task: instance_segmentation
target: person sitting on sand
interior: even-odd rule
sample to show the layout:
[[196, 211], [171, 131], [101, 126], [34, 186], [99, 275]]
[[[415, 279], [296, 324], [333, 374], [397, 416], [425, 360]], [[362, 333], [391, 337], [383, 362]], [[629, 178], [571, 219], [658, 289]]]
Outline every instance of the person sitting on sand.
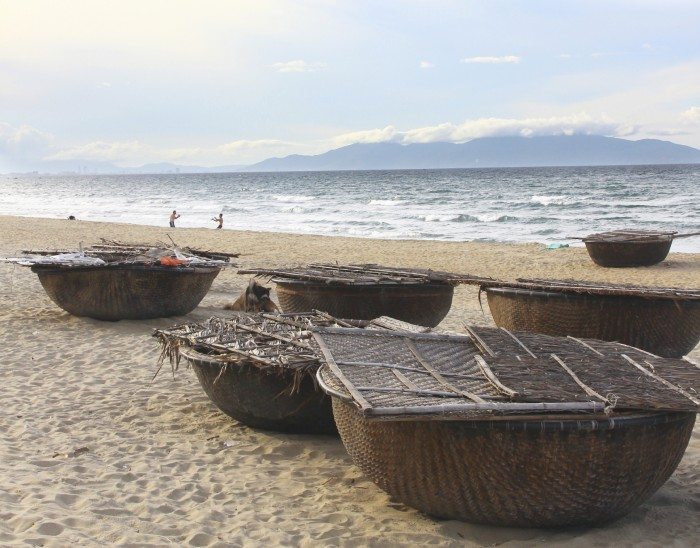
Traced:
[[219, 224], [218, 225], [216, 228], [217, 229], [222, 229], [223, 225], [223, 215], [221, 212], [218, 217], [219, 218], [215, 217], [211, 219]]
[[173, 210], [172, 214], [170, 216], [169, 226], [173, 228], [175, 227], [175, 220], [179, 218], [180, 216], [181, 215], [177, 214], [176, 210]]

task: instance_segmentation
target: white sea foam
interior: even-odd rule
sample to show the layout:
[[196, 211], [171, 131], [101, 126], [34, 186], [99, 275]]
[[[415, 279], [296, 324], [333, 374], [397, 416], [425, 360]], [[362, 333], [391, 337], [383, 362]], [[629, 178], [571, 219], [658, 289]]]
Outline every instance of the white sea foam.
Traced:
[[573, 202], [573, 200], [565, 196], [559, 195], [536, 195], [532, 196], [530, 201], [536, 203], [546, 206], [551, 205], [564, 205], [569, 204]]
[[459, 220], [460, 215], [448, 214], [430, 214], [426, 215], [419, 215], [417, 218], [422, 220], [426, 222], [446, 222], [455, 221]]
[[308, 202], [317, 199], [313, 196], [299, 195], [274, 195], [273, 198], [274, 200], [283, 202], [300, 203]]
[[516, 218], [509, 215], [495, 212], [495, 213], [478, 214], [475, 216], [478, 221], [487, 223], [492, 222], [501, 222], [515, 219]]
[[369, 205], [371, 205], [390, 206], [397, 205], [404, 203], [404, 201], [402, 200], [392, 200], [384, 199], [386, 200], [378, 199], [373, 199], [368, 202]]

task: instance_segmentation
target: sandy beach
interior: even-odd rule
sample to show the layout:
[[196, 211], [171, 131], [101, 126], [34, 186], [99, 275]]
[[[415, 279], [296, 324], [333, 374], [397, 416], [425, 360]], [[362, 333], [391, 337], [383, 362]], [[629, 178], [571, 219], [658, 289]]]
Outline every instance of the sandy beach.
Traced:
[[[696, 545], [700, 536], [700, 424], [696, 426], [686, 453], [675, 474], [650, 500], [622, 519], [601, 528], [558, 530], [506, 529], [435, 520], [393, 501], [354, 466], [338, 438], [266, 433], [240, 425], [217, 410], [202, 391], [193, 372], [182, 368], [174, 377], [166, 370], [151, 383], [159, 351], [151, 329], [218, 314], [247, 285], [247, 279], [229, 268], [218, 277], [201, 305], [185, 318], [110, 323], [71, 316], [51, 303], [31, 270], [0, 263], [0, 332], [5, 348], [0, 368], [2, 407], [0, 421], [0, 545], [123, 545], [379, 545], [424, 544], [473, 546], [490, 545], [530, 546], [547, 542], [579, 546]], [[426, 267], [510, 279], [526, 276], [692, 287], [700, 287], [700, 254], [672, 253], [665, 262], [649, 268], [605, 269], [593, 265], [583, 247], [546, 251], [542, 245], [375, 240], [206, 229], [171, 229], [146, 226], [0, 216], [0, 256], [13, 255], [26, 248], [71, 248], [96, 242], [101, 237], [129, 242], [167, 241], [168, 234], [179, 244], [243, 254], [237, 262], [241, 267], [289, 265], [311, 261], [377, 262], [389, 265]], [[465, 323], [492, 325], [488, 310], [482, 312], [475, 287], [457, 287], [453, 308], [440, 327], [457, 330]], [[700, 345], [690, 355], [700, 361]]]

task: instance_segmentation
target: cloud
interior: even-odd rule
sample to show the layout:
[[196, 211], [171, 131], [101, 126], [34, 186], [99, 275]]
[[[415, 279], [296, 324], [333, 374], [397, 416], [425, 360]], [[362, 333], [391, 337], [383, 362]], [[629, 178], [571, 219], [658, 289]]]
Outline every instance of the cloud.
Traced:
[[691, 135], [693, 133], [685, 130], [670, 128], [672, 129], [654, 129], [646, 131], [650, 135], [669, 137], [670, 136], [676, 136]]
[[192, 163], [206, 165], [226, 164], [230, 163], [239, 164], [251, 163], [265, 158], [272, 154], [283, 154], [305, 147], [302, 144], [272, 139], [262, 139], [258, 140], [237, 140], [218, 145], [209, 146], [168, 148], [155, 146], [135, 140], [118, 142], [96, 141], [57, 150], [41, 159], [48, 161], [66, 160], [87, 161], [99, 161], [110, 162], [120, 166], [137, 166], [145, 163], [162, 162]]
[[422, 69], [430, 69], [435, 67], [436, 66], [432, 63], [428, 61], [420, 61], [419, 67]]
[[53, 141], [53, 136], [28, 125], [23, 125], [16, 127], [6, 123], [0, 122], [0, 155], [21, 160], [29, 160], [39, 158], [49, 151]]
[[237, 140], [215, 147], [220, 151], [225, 152], [256, 149], [261, 148], [265, 148], [281, 146], [287, 146], [295, 144], [280, 140], [272, 139], [261, 139], [259, 140]]
[[293, 60], [291, 61], [274, 63], [272, 66], [277, 72], [314, 72], [326, 67], [325, 63], [316, 62], [314, 63], [310, 63], [303, 60]]
[[572, 58], [572, 55], [567, 53], [562, 53], [557, 56], [557, 57], [561, 59], [568, 59]]
[[521, 56], [510, 55], [505, 56], [481, 56], [471, 57], [465, 58], [461, 60], [462, 63], [473, 64], [496, 64], [519, 63], [521, 59]]
[[332, 140], [337, 147], [355, 143], [396, 142], [402, 144], [438, 142], [465, 142], [475, 138], [502, 136], [525, 136], [592, 134], [621, 136], [630, 135], [636, 131], [636, 127], [618, 123], [605, 116], [594, 118], [584, 112], [576, 115], [554, 117], [513, 119], [505, 118], [483, 118], [466, 121], [460, 124], [446, 123], [401, 131], [390, 125], [380, 129], [373, 129], [342, 134]]
[[694, 106], [688, 109], [682, 113], [681, 117], [685, 122], [694, 123], [700, 123], [700, 107]]
[[96, 141], [60, 150], [44, 158], [46, 160], [70, 160], [122, 162], [128, 162], [134, 158], [147, 156], [156, 152], [155, 148], [137, 141], [115, 142]]

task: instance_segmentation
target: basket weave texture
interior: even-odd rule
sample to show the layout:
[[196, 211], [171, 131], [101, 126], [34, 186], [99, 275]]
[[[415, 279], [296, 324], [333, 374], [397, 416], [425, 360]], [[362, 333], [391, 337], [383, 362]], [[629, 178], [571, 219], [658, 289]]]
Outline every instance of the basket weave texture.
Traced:
[[156, 266], [122, 265], [108, 265], [97, 267], [49, 268], [36, 266], [32, 268], [51, 300], [61, 308], [73, 315], [111, 321], [127, 319], [145, 319], [184, 315], [196, 308], [208, 291], [221, 269], [217, 267], [200, 267], [172, 268]]
[[699, 406], [700, 368], [686, 361], [661, 358], [618, 343], [560, 337], [467, 326], [468, 336], [323, 328], [313, 331], [326, 361], [317, 374], [321, 387], [333, 397], [333, 414], [344, 444], [356, 464], [379, 486], [400, 502], [437, 517], [509, 526], [550, 527], [597, 524], [617, 518], [643, 502], [673, 473], [688, 443]]
[[531, 290], [504, 287], [486, 288], [489, 307], [496, 325], [514, 331], [527, 331], [559, 336], [569, 336], [621, 342], [664, 357], [675, 358], [685, 356], [700, 342], [700, 301], [633, 296], [618, 296]]
[[305, 375], [299, 383], [296, 391], [290, 394], [290, 386], [295, 384], [294, 373], [290, 371], [267, 371], [246, 364], [224, 363], [211, 357], [188, 348], [180, 350], [182, 355], [192, 366], [206, 394], [220, 410], [242, 423], [255, 428], [293, 433], [322, 434], [333, 434], [337, 432], [332, 416], [330, 398], [316, 387], [311, 375]]
[[371, 480], [397, 500], [433, 516], [494, 525], [529, 527], [556, 527], [600, 524], [620, 517], [649, 498], [670, 476], [680, 461], [691, 434], [695, 420], [695, 413], [661, 413], [609, 420], [563, 421], [507, 421], [375, 422], [364, 419], [354, 406], [333, 397], [333, 412], [343, 443], [356, 464]]
[[315, 309], [322, 310], [336, 317], [361, 320], [372, 320], [383, 315], [414, 324], [429, 327], [436, 327], [450, 310], [454, 291], [453, 285], [438, 283], [407, 285], [372, 284], [360, 285], [333, 285], [304, 281], [275, 279], [280, 305], [285, 312], [299, 312]]
[[585, 241], [587, 251], [594, 263], [600, 266], [617, 268], [643, 266], [651, 266], [659, 263], [666, 258], [671, 248], [673, 240], [670, 236], [646, 241]]

